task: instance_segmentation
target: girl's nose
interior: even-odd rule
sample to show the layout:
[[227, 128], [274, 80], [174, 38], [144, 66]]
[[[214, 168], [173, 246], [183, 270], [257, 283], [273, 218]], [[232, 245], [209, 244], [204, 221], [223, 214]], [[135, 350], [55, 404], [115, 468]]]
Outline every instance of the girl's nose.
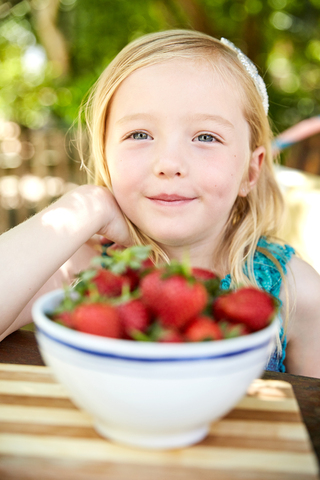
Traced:
[[186, 157], [187, 156], [183, 155], [182, 149], [177, 146], [174, 148], [167, 148], [157, 149], [156, 156], [154, 163], [154, 174], [163, 178], [184, 177], [187, 173], [187, 166]]

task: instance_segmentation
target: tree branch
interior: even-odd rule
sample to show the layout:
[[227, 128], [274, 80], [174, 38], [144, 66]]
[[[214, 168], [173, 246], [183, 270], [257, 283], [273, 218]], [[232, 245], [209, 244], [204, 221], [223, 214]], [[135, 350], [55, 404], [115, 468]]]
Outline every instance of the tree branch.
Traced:
[[39, 36], [41, 42], [47, 53], [48, 59], [57, 65], [61, 76], [65, 76], [69, 71], [69, 57], [67, 45], [63, 35], [56, 25], [60, 0], [51, 0], [47, 2], [44, 2], [39, 9], [34, 10], [35, 24], [35, 28]]

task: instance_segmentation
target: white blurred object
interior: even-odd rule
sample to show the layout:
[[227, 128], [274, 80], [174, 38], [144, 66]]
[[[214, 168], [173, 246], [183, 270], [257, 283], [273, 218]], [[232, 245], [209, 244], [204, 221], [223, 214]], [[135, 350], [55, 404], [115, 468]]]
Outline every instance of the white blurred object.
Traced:
[[280, 235], [284, 240], [295, 248], [300, 256], [309, 263], [320, 273], [320, 177], [316, 175], [311, 174], [283, 166], [277, 166], [275, 169], [277, 179], [284, 196], [287, 208], [287, 215], [286, 220]]
[[23, 199], [31, 203], [36, 203], [43, 199], [46, 195], [46, 191], [44, 181], [39, 177], [34, 175], [25, 175], [20, 179], [19, 186], [20, 193]]

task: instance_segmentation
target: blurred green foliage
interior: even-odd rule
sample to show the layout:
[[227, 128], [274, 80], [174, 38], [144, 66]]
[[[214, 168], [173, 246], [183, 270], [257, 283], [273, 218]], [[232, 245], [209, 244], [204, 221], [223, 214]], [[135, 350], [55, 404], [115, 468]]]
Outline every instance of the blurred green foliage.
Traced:
[[[145, 33], [172, 28], [190, 28], [203, 31], [219, 38], [224, 35], [245, 51], [257, 65], [267, 83], [270, 99], [270, 113], [275, 131], [279, 132], [305, 118], [320, 114], [320, 0], [59, 0], [39, 0], [5, 1], [0, 2], [0, 118], [16, 122], [25, 127], [36, 129], [54, 124], [67, 129], [76, 117], [79, 105], [84, 95], [116, 53], [131, 40]], [[65, 61], [59, 62], [59, 53]]]

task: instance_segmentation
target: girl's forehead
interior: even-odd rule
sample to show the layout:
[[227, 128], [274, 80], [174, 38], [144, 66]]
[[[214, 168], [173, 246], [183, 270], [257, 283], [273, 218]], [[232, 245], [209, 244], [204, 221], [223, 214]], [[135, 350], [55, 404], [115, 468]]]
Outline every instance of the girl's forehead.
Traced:
[[161, 75], [164, 76], [170, 76], [173, 81], [181, 81], [181, 77], [179, 74], [189, 73], [188, 77], [184, 78], [185, 82], [197, 81], [197, 77], [202, 77], [208, 80], [212, 80], [223, 83], [226, 76], [220, 68], [218, 61], [214, 61], [210, 59], [199, 56], [192, 57], [186, 56], [177, 56], [170, 58], [138, 68], [129, 75], [120, 85], [134, 78], [135, 82], [143, 81], [143, 78]]
[[114, 95], [112, 103], [119, 103], [128, 102], [128, 106], [131, 104], [148, 101], [153, 97], [166, 97], [170, 94], [177, 102], [180, 98], [187, 97], [197, 97], [199, 101], [208, 99], [213, 99], [223, 95], [229, 104], [234, 103], [234, 108], [241, 108], [241, 96], [236, 82], [228, 73], [226, 68], [221, 68], [217, 61], [200, 57], [175, 57], [156, 63], [138, 68], [122, 81]]

